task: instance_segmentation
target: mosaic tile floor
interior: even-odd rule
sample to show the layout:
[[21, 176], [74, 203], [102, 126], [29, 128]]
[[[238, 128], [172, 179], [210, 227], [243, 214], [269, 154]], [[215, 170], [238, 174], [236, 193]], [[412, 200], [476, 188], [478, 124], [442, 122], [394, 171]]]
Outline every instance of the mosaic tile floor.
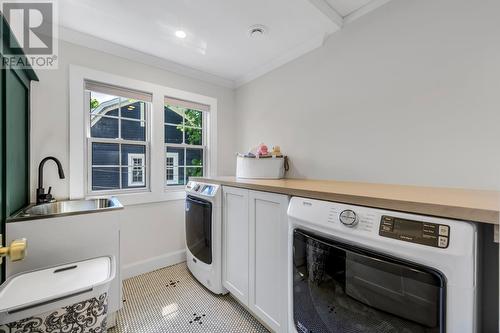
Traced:
[[119, 312], [117, 318], [117, 326], [107, 333], [228, 333], [265, 333], [269, 331], [255, 319], [239, 304], [230, 295], [220, 296], [214, 295], [195, 280], [189, 272], [185, 263], [176, 265], [135, 277], [124, 281], [124, 306]]

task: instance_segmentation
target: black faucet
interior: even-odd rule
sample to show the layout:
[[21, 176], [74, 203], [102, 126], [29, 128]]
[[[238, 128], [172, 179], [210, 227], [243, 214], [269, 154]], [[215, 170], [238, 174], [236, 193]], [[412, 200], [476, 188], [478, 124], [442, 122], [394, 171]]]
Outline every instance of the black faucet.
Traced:
[[45, 158], [40, 162], [38, 170], [38, 187], [36, 191], [36, 205], [53, 201], [53, 198], [51, 194], [51, 187], [49, 187], [48, 193], [45, 193], [45, 189], [43, 187], [43, 168], [45, 163], [49, 160], [53, 160], [57, 165], [60, 180], [65, 178], [64, 172], [61, 164], [59, 160], [54, 157], [50, 156]]

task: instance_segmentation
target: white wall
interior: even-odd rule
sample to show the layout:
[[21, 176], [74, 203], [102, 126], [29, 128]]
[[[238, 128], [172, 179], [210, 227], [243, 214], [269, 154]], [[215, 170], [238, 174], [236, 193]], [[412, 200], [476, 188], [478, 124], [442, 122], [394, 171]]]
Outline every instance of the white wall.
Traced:
[[[69, 65], [74, 64], [114, 74], [213, 97], [218, 100], [218, 174], [225, 174], [233, 172], [234, 155], [234, 94], [233, 90], [193, 79], [94, 50], [61, 41], [59, 47], [59, 70], [37, 70], [40, 81], [33, 83], [32, 98], [32, 131], [31, 162], [32, 202], [37, 184], [37, 169], [39, 161], [44, 157], [52, 155], [60, 159], [67, 176], [65, 180], [59, 180], [55, 166], [51, 162], [46, 164], [44, 176], [45, 188], [53, 187], [52, 193], [59, 199], [69, 198]], [[131, 271], [137, 270], [134, 264], [152, 265], [151, 260], [164, 261], [168, 259], [168, 254], [175, 255], [184, 248], [184, 219], [183, 200], [126, 207], [121, 223], [122, 251], [122, 265]]]
[[120, 238], [121, 247], [120, 249], [122, 268], [122, 278], [133, 276], [162, 267], [185, 260], [185, 240], [184, 217], [184, 200], [175, 200], [166, 202], [138, 205], [127, 207], [123, 210], [122, 214]]
[[327, 40], [324, 46], [238, 89], [236, 99], [239, 151], [263, 141], [270, 144], [279, 144], [292, 161], [290, 177], [323, 178], [377, 182], [490, 189], [500, 188], [500, 45], [498, 37], [500, 33], [500, 2], [493, 0], [395, 0], [347, 26]]

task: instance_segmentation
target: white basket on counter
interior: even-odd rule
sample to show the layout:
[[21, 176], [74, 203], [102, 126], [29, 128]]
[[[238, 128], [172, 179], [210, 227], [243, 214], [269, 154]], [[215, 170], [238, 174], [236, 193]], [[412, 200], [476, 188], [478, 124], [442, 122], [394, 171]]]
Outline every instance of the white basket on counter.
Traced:
[[280, 179], [284, 177], [285, 172], [288, 168], [287, 161], [287, 157], [277, 157], [257, 158], [245, 157], [238, 155], [237, 158], [236, 177], [241, 178], [249, 178], [272, 179]]

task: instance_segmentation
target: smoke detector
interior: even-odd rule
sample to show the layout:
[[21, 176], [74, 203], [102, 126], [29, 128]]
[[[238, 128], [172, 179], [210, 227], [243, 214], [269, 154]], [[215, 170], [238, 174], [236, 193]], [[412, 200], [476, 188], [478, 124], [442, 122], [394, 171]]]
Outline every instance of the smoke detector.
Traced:
[[257, 25], [253, 25], [248, 29], [248, 33], [251, 38], [255, 38], [255, 39], [263, 37], [268, 32], [268, 28], [266, 26], [259, 24], [255, 24]]

